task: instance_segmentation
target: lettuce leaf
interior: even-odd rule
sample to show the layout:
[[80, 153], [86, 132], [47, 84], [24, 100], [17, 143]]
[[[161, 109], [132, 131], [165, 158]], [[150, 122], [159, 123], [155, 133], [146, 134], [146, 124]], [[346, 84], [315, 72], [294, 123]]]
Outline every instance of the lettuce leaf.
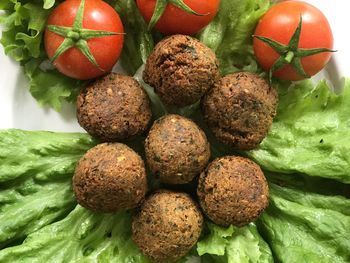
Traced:
[[134, 0], [125, 0], [121, 1], [116, 1], [115, 8], [120, 16], [122, 20], [125, 32], [126, 32], [124, 46], [120, 61], [123, 68], [129, 75], [134, 75], [139, 68], [145, 63], [149, 55], [152, 51], [154, 46], [154, 41], [152, 35], [147, 28], [147, 24], [144, 20], [139, 11]]
[[[76, 163], [83, 154], [97, 143], [86, 134], [72, 133], [33, 132], [17, 130], [2, 130], [0, 134], [0, 159], [2, 163], [0, 167], [0, 262], [14, 262], [19, 258], [24, 262], [149, 262], [138, 250], [131, 240], [130, 226], [131, 220], [130, 213], [110, 214], [101, 214], [93, 213], [76, 205], [71, 185], [71, 179]], [[240, 262], [300, 262], [304, 259], [308, 262], [349, 262], [350, 256], [350, 200], [337, 194], [350, 195], [349, 185], [316, 177], [312, 177], [281, 174], [267, 174], [270, 185], [270, 206], [258, 221], [241, 228], [231, 226], [227, 228], [217, 226], [210, 221], [206, 221], [206, 228], [196, 248], [178, 262], [230, 263]], [[140, 152], [143, 144], [139, 141], [135, 141], [130, 146]]]
[[19, 62], [27, 61], [33, 58], [39, 58], [42, 54], [42, 37], [47, 17], [50, 11], [48, 9], [44, 9], [42, 5], [42, 1], [0, 0], [0, 8], [6, 12], [1, 15], [0, 21], [5, 27], [0, 42], [4, 47], [5, 54], [13, 58]]
[[[260, 232], [271, 248], [276, 261], [296, 263], [303, 262], [350, 262], [350, 200], [342, 196], [334, 195], [323, 195], [316, 192], [305, 191], [304, 187], [299, 184], [297, 189], [288, 185], [283, 187], [276, 184], [270, 184], [270, 205], [258, 222]], [[318, 181], [317, 188], [326, 189], [329, 187], [328, 183]], [[279, 175], [279, 181], [283, 184], [283, 178], [288, 176]], [[296, 180], [293, 177], [289, 180]]]
[[338, 95], [331, 90], [326, 81], [322, 81], [315, 87], [311, 81], [303, 81], [288, 89], [284, 86], [280, 86], [280, 91], [278, 113], [274, 121], [271, 129], [268, 135], [257, 150], [250, 151], [247, 155], [256, 161], [265, 169], [270, 171], [286, 173], [299, 173], [333, 179], [346, 183], [350, 183], [350, 80], [347, 79], [342, 93]]
[[85, 81], [75, 80], [65, 76], [56, 70], [50, 67], [44, 70], [42, 66], [46, 63], [39, 59], [33, 59], [25, 64], [24, 69], [24, 73], [28, 78], [30, 83], [30, 87], [29, 89], [32, 95], [37, 101], [39, 105], [44, 106], [49, 105], [57, 111], [60, 111], [62, 106], [62, 100], [65, 100], [69, 102], [75, 102], [77, 96], [81, 87], [85, 84]]
[[95, 214], [83, 208], [78, 205], [67, 217], [55, 223], [49, 225], [36, 232], [29, 235], [22, 245], [7, 248], [0, 251], [0, 262], [14, 262], [19, 258], [24, 262], [105, 262], [128, 263], [132, 262], [145, 263], [151, 262], [141, 254], [131, 239], [131, 219], [130, 214], [121, 213], [116, 215], [112, 214]]
[[267, 11], [271, 4], [269, 0], [248, 0], [244, 1], [238, 0], [231, 0], [227, 1], [221, 1], [220, 10], [215, 18], [198, 36], [201, 41], [214, 50], [220, 62], [220, 70], [223, 75], [238, 71], [242, 71], [261, 72], [254, 58], [252, 44], [252, 35], [256, 25], [262, 15]]
[[267, 244], [259, 234], [254, 223], [252, 223], [245, 227], [239, 228], [231, 226], [227, 228], [220, 227], [210, 222], [207, 222], [207, 226], [210, 232], [210, 234], [205, 238], [197, 243], [197, 250], [199, 255], [210, 254], [209, 258], [214, 262], [222, 262], [233, 263], [237, 262], [244, 263], [256, 263], [273, 262], [272, 254]]
[[70, 181], [75, 168], [76, 163], [84, 152], [96, 144], [90, 137], [84, 134], [59, 133], [43, 132], [30, 132], [18, 130], [4, 130], [0, 132], [0, 158], [1, 162], [0, 171], [0, 248], [5, 246], [10, 243], [20, 241], [29, 234], [52, 222], [67, 215], [75, 205], [75, 201], [72, 191]]

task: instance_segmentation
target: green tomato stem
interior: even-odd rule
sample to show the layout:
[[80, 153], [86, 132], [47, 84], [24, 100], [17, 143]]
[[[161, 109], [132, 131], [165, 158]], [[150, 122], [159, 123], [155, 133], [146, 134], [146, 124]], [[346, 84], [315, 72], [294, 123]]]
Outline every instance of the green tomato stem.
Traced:
[[85, 0], [81, 0], [76, 16], [75, 21], [74, 19], [73, 29], [77, 31], [83, 28], [84, 8], [85, 10]]
[[285, 57], [285, 61], [289, 63], [291, 63], [294, 57], [294, 52], [292, 51], [288, 51], [288, 52]]
[[67, 35], [67, 38], [71, 38], [73, 40], [78, 41], [80, 38], [80, 34], [76, 32], [72, 31], [69, 31]]

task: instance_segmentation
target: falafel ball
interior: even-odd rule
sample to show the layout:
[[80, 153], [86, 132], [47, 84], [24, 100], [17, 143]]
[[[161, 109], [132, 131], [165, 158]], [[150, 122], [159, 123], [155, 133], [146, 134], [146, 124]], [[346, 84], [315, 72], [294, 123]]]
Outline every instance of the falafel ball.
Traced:
[[191, 37], [183, 35], [173, 35], [159, 42], [149, 57], [146, 63], [145, 69], [143, 73], [143, 80], [154, 88], [156, 92], [165, 104], [175, 106], [183, 106], [190, 105], [198, 101], [203, 96], [206, 91], [210, 89], [219, 78], [219, 72], [218, 61], [213, 51], [209, 48], [197, 40]]
[[219, 141], [229, 145], [235, 149], [242, 150], [248, 150], [256, 148], [266, 136], [270, 128], [277, 109], [278, 95], [275, 89], [271, 87], [264, 79], [257, 75], [252, 73], [241, 72], [228, 75], [222, 78], [202, 99], [202, 110], [204, 119]]
[[77, 99], [77, 116], [79, 124], [91, 135], [103, 141], [115, 141], [127, 139], [136, 135], [142, 134], [147, 128], [152, 116], [149, 99], [146, 93], [137, 81], [131, 77], [115, 73], [111, 73], [97, 80], [81, 91]]
[[191, 120], [179, 115], [171, 114], [163, 117], [155, 121], [145, 141], [145, 149], [147, 162], [151, 171], [158, 176], [162, 182], [172, 184], [182, 184], [190, 182], [195, 176], [199, 175], [206, 166], [210, 157], [210, 145], [204, 132]]
[[226, 156], [213, 161], [201, 175], [199, 181], [197, 192], [201, 206], [207, 216], [215, 223], [219, 225], [226, 226], [232, 224], [238, 226], [243, 226], [257, 219], [268, 205], [268, 197], [269, 193], [267, 181], [260, 167], [254, 162], [246, 158], [233, 156]]
[[132, 224], [132, 238], [142, 252], [156, 262], [174, 262], [188, 253], [196, 243], [201, 233], [203, 222], [203, 217], [200, 210], [197, 205], [188, 194], [164, 190], [155, 193], [148, 197], [141, 207], [137, 214], [134, 216]]
[[88, 151], [80, 160], [76, 168], [73, 180], [73, 189], [78, 203], [84, 207], [97, 212], [116, 212], [137, 207], [144, 198], [147, 190], [147, 181], [144, 163], [140, 156], [134, 151], [126, 145], [118, 143], [104, 143], [96, 146]]

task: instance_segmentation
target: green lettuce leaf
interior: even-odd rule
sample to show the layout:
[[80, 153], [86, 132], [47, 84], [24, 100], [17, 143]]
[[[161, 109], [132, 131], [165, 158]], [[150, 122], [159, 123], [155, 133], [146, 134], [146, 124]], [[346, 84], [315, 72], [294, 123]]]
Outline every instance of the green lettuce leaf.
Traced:
[[147, 25], [140, 13], [138, 9], [134, 0], [125, 0], [121, 1], [116, 1], [115, 8], [120, 16], [122, 20], [124, 28], [125, 34], [126, 32], [123, 51], [121, 55], [121, 62], [123, 69], [131, 75], [134, 75], [139, 68], [145, 63], [149, 55], [152, 51], [154, 46], [154, 41], [151, 33], [147, 29]]
[[75, 164], [85, 152], [97, 143], [86, 134], [82, 133], [59, 133], [40, 131], [33, 132], [14, 129], [0, 131], [0, 157], [1, 161], [0, 172], [0, 181], [2, 185], [8, 181], [19, 180], [28, 177], [33, 177], [42, 180], [51, 180], [55, 178], [67, 177], [71, 175], [75, 168]]
[[50, 107], [59, 112], [61, 111], [63, 101], [66, 101], [70, 103], [75, 103], [77, 97], [80, 89], [88, 82], [70, 78], [62, 74], [58, 71], [52, 67], [45, 69], [40, 65], [49, 64], [49, 62], [45, 59], [32, 59], [23, 66], [24, 73], [27, 77], [29, 81], [29, 90], [31, 94], [36, 100], [40, 106], [46, 106]]
[[59, 133], [43, 132], [30, 132], [18, 130], [5, 130], [0, 132], [0, 158], [1, 162], [0, 171], [0, 248], [5, 246], [14, 242], [19, 242], [29, 234], [37, 230], [46, 225], [66, 216], [75, 205], [75, 201], [71, 187], [71, 178], [75, 168], [75, 164], [84, 153], [96, 143], [88, 136], [84, 134]]
[[41, 68], [42, 60], [33, 59], [26, 63], [24, 67], [24, 71], [29, 80], [30, 84], [30, 91], [32, 95], [37, 101], [41, 106], [45, 106], [49, 105], [57, 111], [60, 111], [62, 106], [62, 101], [65, 100], [69, 102], [75, 102], [77, 96], [81, 87], [87, 82], [84, 81], [76, 80], [65, 76], [59, 72], [55, 69], [51, 68], [44, 70]]
[[49, 9], [54, 6], [54, 5], [56, 1], [54, 0], [44, 0], [44, 3], [43, 8], [45, 9]]
[[43, 8], [43, 3], [42, 1], [0, 0], [0, 8], [5, 11], [1, 16], [0, 22], [4, 25], [5, 29], [4, 29], [0, 43], [4, 46], [5, 54], [20, 62], [24, 61], [25, 62], [33, 58], [38, 58], [42, 56], [42, 38], [47, 18], [50, 12], [50, 10]]
[[331, 91], [326, 81], [322, 81], [315, 87], [311, 81], [304, 81], [290, 88], [280, 87], [280, 91], [278, 112], [271, 129], [268, 135], [257, 150], [250, 151], [247, 155], [256, 161], [265, 169], [270, 171], [286, 173], [301, 173], [313, 176], [318, 176], [338, 180], [345, 183], [350, 183], [350, 80], [347, 79], [342, 93], [338, 95]]
[[[316, 192], [307, 192], [299, 185], [298, 189], [288, 186], [283, 183], [284, 174], [278, 177], [284, 187], [274, 184], [270, 184], [270, 205], [258, 222], [260, 232], [268, 243], [271, 248], [276, 261], [281, 262], [299, 263], [300, 262], [350, 262], [350, 200], [342, 196], [332, 195], [323, 195]], [[316, 186], [319, 188], [327, 189], [328, 183], [320, 183]], [[293, 177], [289, 180], [296, 180]]]
[[228, 1], [221, 1], [220, 9], [218, 14], [215, 18], [198, 36], [201, 41], [214, 50], [220, 62], [220, 70], [223, 75], [238, 71], [243, 71], [260, 72], [254, 57], [252, 45], [252, 35], [256, 25], [262, 15], [267, 11], [271, 4], [269, 0], [248, 0], [244, 1], [238, 0], [230, 0]]
[[79, 206], [77, 206], [66, 218], [42, 228], [38, 231], [29, 235], [22, 245], [7, 248], [0, 251], [0, 262], [14, 262], [20, 258], [22, 262], [105, 262], [128, 263], [132, 262], [143, 263], [150, 263], [150, 261], [141, 254], [131, 239], [131, 215], [126, 213], [114, 214], [95, 214]]
[[207, 222], [207, 226], [210, 232], [210, 233], [206, 238], [201, 240], [197, 245], [197, 250], [199, 255], [201, 256], [207, 253], [210, 254], [219, 255], [221, 256], [225, 254], [226, 250], [226, 245], [228, 244], [228, 240], [225, 238], [229, 238], [232, 237], [232, 236], [235, 231], [234, 227], [231, 225], [232, 226], [226, 228], [218, 226], [210, 222]]
[[259, 234], [254, 223], [253, 223], [241, 228], [231, 226], [227, 228], [220, 227], [210, 222], [207, 222], [207, 227], [209, 228], [210, 234], [205, 238], [197, 243], [197, 251], [200, 256], [207, 254], [206, 261], [210, 258], [212, 262], [233, 263], [237, 262], [244, 263], [256, 263], [273, 262], [272, 254], [267, 244]]
[[[0, 184], [0, 262], [14, 262], [19, 258], [24, 262], [149, 262], [138, 250], [131, 240], [130, 213], [110, 214], [96, 214], [77, 206], [71, 188], [71, 179], [76, 163], [85, 152], [96, 144], [88, 135], [75, 133], [32, 132], [17, 130], [0, 130]], [[241, 228], [234, 227], [222, 228], [206, 220], [206, 230], [194, 250], [178, 262], [228, 263], [239, 262], [318, 262], [349, 262], [350, 256], [350, 200], [338, 195], [339, 193], [350, 196], [350, 186], [338, 182], [314, 177], [279, 174], [267, 174], [270, 185], [270, 206], [257, 222], [258, 229], [254, 223]], [[142, 150], [142, 142], [134, 141], [130, 146], [139, 152]]]

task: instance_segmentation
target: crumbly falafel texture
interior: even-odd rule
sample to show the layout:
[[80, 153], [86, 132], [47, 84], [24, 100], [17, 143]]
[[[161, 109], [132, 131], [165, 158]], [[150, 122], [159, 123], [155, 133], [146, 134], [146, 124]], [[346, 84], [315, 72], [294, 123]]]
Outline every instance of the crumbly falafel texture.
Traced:
[[80, 160], [77, 165], [73, 179], [73, 189], [78, 203], [84, 207], [93, 211], [102, 212], [117, 212], [134, 208], [138, 206], [145, 197], [147, 190], [147, 180], [144, 162], [139, 155], [126, 145], [118, 143], [104, 143], [91, 148]]
[[197, 242], [202, 230], [203, 221], [203, 217], [200, 210], [197, 205], [188, 194], [184, 193], [163, 190], [150, 195], [143, 204], [133, 219], [132, 226], [132, 237], [134, 241], [143, 253], [154, 261], [167, 263], [174, 262], [186, 255]]
[[139, 83], [131, 77], [115, 73], [111, 73], [96, 81], [82, 89], [77, 99], [77, 118], [80, 125], [92, 136], [104, 141], [117, 141], [124, 140], [143, 133], [148, 128], [152, 115], [148, 96]]
[[201, 207], [207, 216], [215, 223], [219, 225], [226, 226], [232, 224], [238, 226], [243, 226], [257, 219], [268, 205], [268, 201], [269, 191], [266, 179], [260, 167], [254, 162], [246, 158], [234, 156], [225, 156], [214, 160], [200, 176], [197, 192]]
[[165, 104], [180, 107], [192, 104], [198, 101], [214, 84], [219, 78], [219, 72], [218, 61], [213, 51], [196, 39], [189, 36], [181, 35], [173, 35], [159, 42], [154, 49], [147, 60], [143, 74], [143, 80], [148, 84], [153, 87], [161, 99]]
[[195, 176], [199, 175], [206, 166], [210, 157], [210, 146], [204, 131], [191, 120], [179, 115], [172, 114], [159, 118], [153, 125], [145, 141], [145, 148], [147, 163], [153, 174], [158, 176], [163, 183], [174, 184], [181, 184], [188, 183], [193, 180]]
[[256, 74], [243, 72], [228, 75], [220, 79], [210, 91], [203, 98], [201, 104], [204, 119], [218, 140], [238, 150], [250, 150], [256, 148], [266, 136], [271, 126], [277, 110], [278, 96], [277, 91], [272, 87], [262, 78]]

